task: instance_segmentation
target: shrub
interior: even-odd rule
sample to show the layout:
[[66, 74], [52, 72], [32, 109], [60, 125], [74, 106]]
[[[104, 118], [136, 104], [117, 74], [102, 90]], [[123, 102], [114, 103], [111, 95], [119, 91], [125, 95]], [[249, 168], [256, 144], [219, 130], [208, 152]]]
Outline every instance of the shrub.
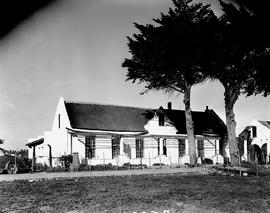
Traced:
[[165, 166], [165, 164], [161, 163], [154, 163], [153, 166]]
[[72, 164], [73, 156], [71, 154], [69, 155], [64, 155], [60, 157], [60, 161], [63, 166], [65, 171], [69, 171], [70, 167], [71, 162]]
[[36, 171], [46, 171], [48, 167], [47, 164], [40, 163], [36, 163], [35, 168]]
[[205, 158], [202, 162], [202, 164], [212, 165], [213, 164], [213, 160], [209, 159], [210, 158]]
[[256, 167], [254, 163], [246, 161], [241, 161], [241, 167], [248, 168], [255, 168]]

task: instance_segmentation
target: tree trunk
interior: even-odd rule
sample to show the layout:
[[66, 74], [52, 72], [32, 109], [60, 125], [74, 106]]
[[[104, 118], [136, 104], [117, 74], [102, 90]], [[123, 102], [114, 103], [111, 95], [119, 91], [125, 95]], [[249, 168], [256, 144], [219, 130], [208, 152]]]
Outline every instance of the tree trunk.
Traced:
[[225, 104], [226, 122], [227, 130], [229, 146], [230, 156], [230, 160], [233, 166], [234, 165], [238, 165], [238, 153], [239, 153], [237, 141], [236, 136], [236, 126], [235, 115], [233, 109], [235, 103], [238, 97], [238, 93], [233, 93], [232, 90], [228, 89], [225, 88]]
[[197, 161], [196, 148], [194, 130], [194, 126], [193, 122], [192, 117], [190, 106], [190, 102], [191, 86], [187, 86], [185, 91], [184, 94], [184, 100], [183, 100], [185, 107], [185, 108], [186, 128], [189, 145], [190, 164], [191, 166], [195, 166], [195, 165]]

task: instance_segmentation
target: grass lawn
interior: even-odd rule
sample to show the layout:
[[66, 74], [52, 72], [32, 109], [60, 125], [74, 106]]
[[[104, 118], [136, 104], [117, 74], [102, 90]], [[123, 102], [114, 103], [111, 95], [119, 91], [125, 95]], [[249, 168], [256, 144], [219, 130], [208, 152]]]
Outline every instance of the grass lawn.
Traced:
[[254, 177], [240, 177], [201, 175], [164, 174], [158, 175], [120, 176], [78, 178], [68, 179], [56, 179], [37, 181], [30, 181], [26, 180], [7, 182], [0, 182], [0, 212], [65, 212], [69, 211], [78, 212], [185, 212], [265, 212], [270, 211], [270, 177], [263, 177], [263, 179]]

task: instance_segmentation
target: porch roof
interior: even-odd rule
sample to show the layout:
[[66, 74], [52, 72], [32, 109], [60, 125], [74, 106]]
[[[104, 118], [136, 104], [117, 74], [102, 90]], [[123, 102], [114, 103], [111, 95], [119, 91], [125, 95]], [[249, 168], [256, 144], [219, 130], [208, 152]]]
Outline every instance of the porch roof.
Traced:
[[28, 146], [30, 148], [34, 146], [36, 146], [44, 143], [44, 138], [40, 138], [40, 139], [35, 140], [28, 143], [25, 145]]

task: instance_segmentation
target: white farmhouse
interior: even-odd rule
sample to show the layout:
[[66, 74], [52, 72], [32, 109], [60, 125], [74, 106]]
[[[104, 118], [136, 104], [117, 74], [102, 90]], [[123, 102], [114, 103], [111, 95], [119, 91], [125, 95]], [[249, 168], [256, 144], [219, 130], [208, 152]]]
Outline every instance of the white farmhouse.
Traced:
[[[77, 153], [80, 160], [85, 159], [90, 165], [105, 164], [110, 163], [114, 165], [121, 165], [125, 163], [152, 165], [156, 163], [162, 163], [168, 165], [172, 165], [189, 163], [189, 154], [184, 111], [172, 109], [171, 103], [168, 103], [168, 108], [150, 109], [122, 106], [100, 104], [73, 102], [67, 102], [61, 97], [56, 111], [51, 131], [45, 131], [44, 136], [37, 139], [30, 139], [28, 143], [30, 158], [34, 158], [34, 162], [41, 162], [51, 166], [56, 164], [60, 156]], [[193, 111], [192, 113], [194, 124], [198, 154], [202, 159], [207, 158], [219, 163], [223, 163], [223, 141], [226, 131], [226, 127], [223, 122], [213, 110], [207, 108], [206, 110], [201, 112]]]
[[239, 140], [242, 145], [243, 153], [243, 160], [245, 160], [253, 162], [264, 163], [268, 163], [269, 161], [270, 150], [267, 148], [270, 147], [270, 121], [264, 121], [256, 120], [256, 119], [251, 121], [245, 129], [241, 132], [239, 136]]

